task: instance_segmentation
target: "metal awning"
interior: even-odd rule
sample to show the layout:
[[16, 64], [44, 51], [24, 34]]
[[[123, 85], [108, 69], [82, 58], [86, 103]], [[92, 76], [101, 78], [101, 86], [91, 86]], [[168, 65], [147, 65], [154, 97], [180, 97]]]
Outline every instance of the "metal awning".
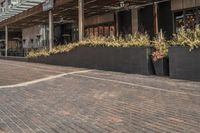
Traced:
[[1, 22], [9, 18], [18, 14], [31, 8], [44, 2], [46, 0], [21, 0], [20, 2], [14, 5], [13, 5], [4, 12], [0, 14], [0, 22]]

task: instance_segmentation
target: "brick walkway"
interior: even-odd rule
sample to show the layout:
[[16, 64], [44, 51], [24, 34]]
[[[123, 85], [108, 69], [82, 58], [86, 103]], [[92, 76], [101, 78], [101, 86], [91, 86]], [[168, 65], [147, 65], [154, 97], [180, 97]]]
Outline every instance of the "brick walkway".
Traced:
[[[200, 83], [163, 78], [151, 76], [146, 76], [109, 72], [95, 70], [82, 72], [83, 69], [53, 66], [0, 60], [0, 133], [200, 133]], [[68, 73], [76, 70], [77, 73]], [[15, 87], [16, 84], [20, 85]]]

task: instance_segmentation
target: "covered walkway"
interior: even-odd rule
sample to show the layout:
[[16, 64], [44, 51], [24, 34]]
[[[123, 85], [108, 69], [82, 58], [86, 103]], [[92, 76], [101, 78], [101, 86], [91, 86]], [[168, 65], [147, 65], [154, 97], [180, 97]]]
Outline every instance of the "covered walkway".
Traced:
[[[159, 28], [158, 27], [158, 19], [157, 4], [162, 1], [167, 1], [165, 0], [130, 0], [73, 0], [55, 0], [45, 1], [47, 4], [43, 3], [43, 0], [22, 0], [21, 4], [17, 4], [1, 15], [0, 24], [0, 29], [4, 35], [2, 35], [5, 40], [5, 56], [7, 56], [9, 36], [9, 33], [13, 31], [20, 31], [23, 29], [37, 25], [42, 25], [40, 24], [48, 25], [48, 41], [46, 42], [50, 50], [51, 50], [54, 45], [55, 41], [54, 34], [55, 30], [54, 27], [61, 24], [66, 23], [74, 23], [75, 37], [77, 32], [77, 40], [82, 40], [85, 35], [85, 20], [90, 17], [97, 15], [101, 15], [107, 13], [116, 13], [122, 10], [127, 10], [135, 8], [139, 8], [143, 6], [150, 5], [154, 5], [153, 11], [154, 15], [154, 34], [158, 33]], [[114, 35], [119, 36], [120, 32], [117, 25], [118, 21], [116, 14], [114, 18], [115, 23], [114, 26], [115, 30], [114, 31]], [[26, 40], [21, 39], [21, 43]], [[21, 34], [20, 32], [17, 34]], [[40, 35], [38, 38], [42, 36]], [[97, 20], [92, 20], [95, 21]]]

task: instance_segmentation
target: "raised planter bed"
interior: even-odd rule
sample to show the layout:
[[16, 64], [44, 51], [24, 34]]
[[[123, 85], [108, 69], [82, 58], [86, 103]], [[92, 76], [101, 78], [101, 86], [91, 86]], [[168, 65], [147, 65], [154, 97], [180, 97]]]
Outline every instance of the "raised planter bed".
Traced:
[[156, 75], [161, 76], [168, 76], [169, 74], [169, 62], [168, 58], [164, 58], [156, 61], [153, 61], [155, 72]]
[[34, 62], [50, 64], [55, 65], [70, 66], [87, 68], [91, 68], [98, 69], [115, 71], [131, 73], [142, 74], [149, 75], [154, 73], [152, 62], [150, 56], [152, 52], [152, 48], [148, 47], [149, 48], [143, 47], [119, 48], [107, 47], [95, 47], [81, 46], [67, 53], [58, 54], [45, 57], [29, 58], [29, 62]]
[[177, 47], [173, 47], [169, 48], [169, 55], [170, 73], [170, 77], [173, 78], [183, 79], [187, 80], [191, 80], [200, 81], [200, 48], [195, 49], [191, 51], [189, 51], [189, 47], [181, 47], [175, 46]]

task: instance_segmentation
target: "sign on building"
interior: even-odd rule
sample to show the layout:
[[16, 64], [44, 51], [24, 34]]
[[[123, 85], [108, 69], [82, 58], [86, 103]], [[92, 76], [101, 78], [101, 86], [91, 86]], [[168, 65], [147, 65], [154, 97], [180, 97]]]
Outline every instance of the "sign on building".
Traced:
[[54, 9], [54, 0], [45, 0], [45, 2], [43, 4], [43, 11], [48, 11], [52, 9], [53, 7]]

